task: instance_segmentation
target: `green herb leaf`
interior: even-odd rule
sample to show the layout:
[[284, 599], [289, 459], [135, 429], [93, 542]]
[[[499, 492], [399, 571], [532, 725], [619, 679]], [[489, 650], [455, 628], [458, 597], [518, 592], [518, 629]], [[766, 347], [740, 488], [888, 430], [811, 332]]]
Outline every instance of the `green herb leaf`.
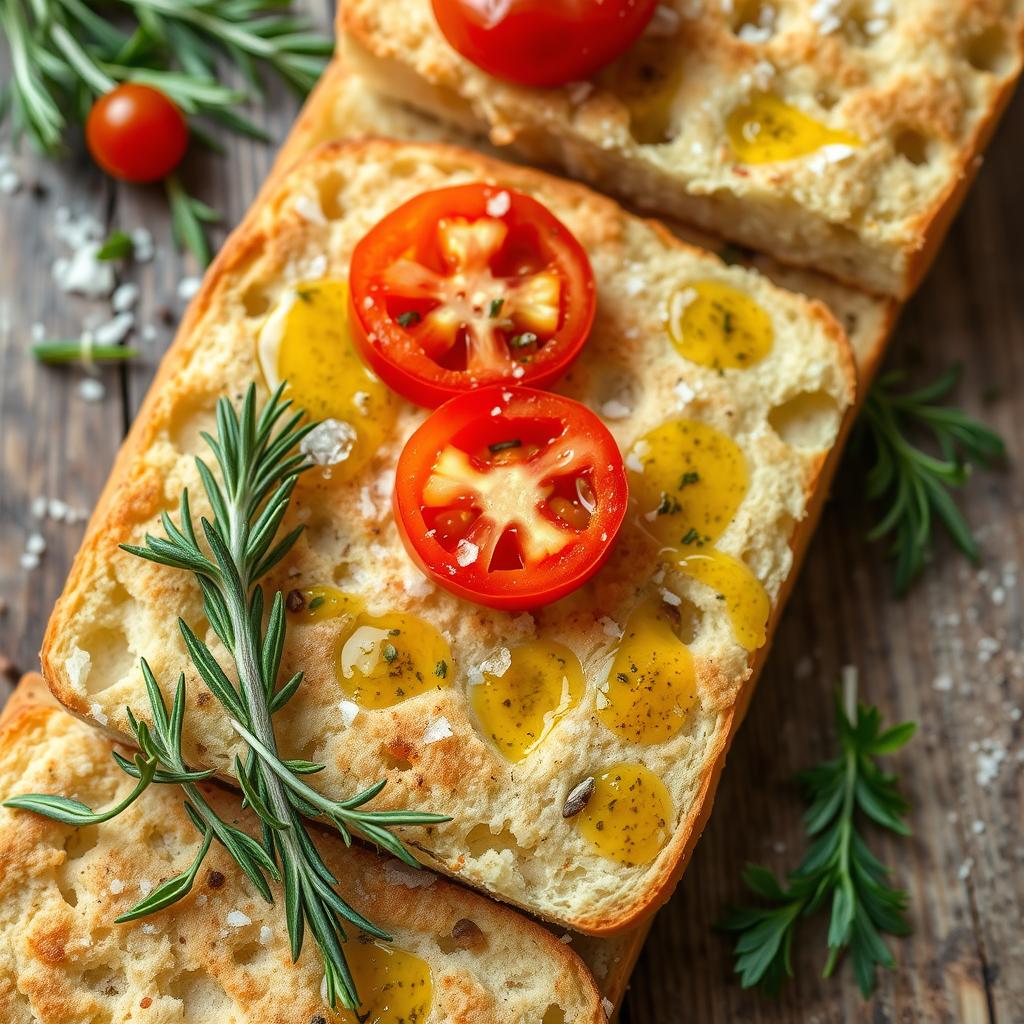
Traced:
[[[953, 367], [931, 384], [907, 394], [896, 391], [904, 376], [894, 371], [877, 380], [868, 395], [858, 426], [858, 441], [870, 443], [875, 459], [866, 479], [866, 498], [882, 502], [887, 510], [868, 535], [871, 540], [887, 538], [895, 567], [893, 585], [895, 593], [904, 595], [922, 569], [931, 550], [936, 519], [944, 526], [956, 545], [972, 560], [979, 558], [977, 544], [970, 527], [953, 500], [949, 490], [964, 486], [970, 477], [970, 466], [990, 467], [1005, 454], [1001, 437], [962, 411], [939, 403], [951, 393], [959, 376], [959, 367]], [[930, 435], [939, 455], [922, 450], [910, 439], [914, 434]]]
[[98, 259], [107, 261], [131, 258], [134, 252], [134, 244], [130, 236], [122, 231], [115, 231], [107, 238], [98, 251], [96, 255]]
[[892, 753], [908, 741], [916, 727], [905, 722], [882, 732], [880, 711], [856, 703], [855, 676], [845, 680], [845, 700], [837, 701], [836, 722], [841, 754], [800, 774], [810, 802], [803, 823], [812, 840], [801, 863], [783, 884], [765, 867], [748, 865], [742, 877], [748, 889], [771, 905], [728, 910], [719, 927], [735, 932], [735, 969], [744, 988], [760, 985], [775, 992], [792, 972], [791, 951], [798, 920], [827, 905], [829, 912], [828, 955], [823, 974], [830, 977], [844, 952], [850, 953], [856, 979], [865, 999], [874, 989], [877, 966], [892, 967], [894, 961], [880, 934], [904, 935], [910, 929], [904, 915], [908, 896], [888, 884], [888, 872], [869, 850], [860, 830], [862, 817], [902, 836], [910, 833], [903, 819], [908, 809], [893, 776], [883, 773], [874, 758], [880, 753]]

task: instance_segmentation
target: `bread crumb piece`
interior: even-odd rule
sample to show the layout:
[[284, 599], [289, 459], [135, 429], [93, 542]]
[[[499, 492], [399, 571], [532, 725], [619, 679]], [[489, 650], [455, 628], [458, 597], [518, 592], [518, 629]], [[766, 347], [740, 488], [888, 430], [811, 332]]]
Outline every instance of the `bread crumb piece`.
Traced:
[[71, 687], [78, 692], [84, 692], [84, 686], [91, 667], [91, 657], [89, 653], [76, 646], [65, 660], [64, 667]]

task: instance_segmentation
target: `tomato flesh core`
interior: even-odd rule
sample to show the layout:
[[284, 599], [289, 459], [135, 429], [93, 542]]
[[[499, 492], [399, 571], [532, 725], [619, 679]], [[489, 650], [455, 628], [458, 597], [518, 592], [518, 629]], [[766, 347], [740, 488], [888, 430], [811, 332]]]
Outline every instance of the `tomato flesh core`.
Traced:
[[579, 243], [543, 206], [528, 197], [494, 186], [471, 184], [422, 194], [384, 218], [356, 247], [350, 273], [353, 318], [361, 353], [378, 375], [403, 396], [419, 404], [434, 405], [470, 388], [501, 382], [547, 385], [558, 377], [579, 352], [593, 320], [595, 293], [591, 268]]
[[433, 11], [443, 35], [455, 50], [488, 74], [523, 86], [553, 87], [588, 78], [626, 51], [643, 31], [653, 16], [658, 0], [432, 0]]
[[426, 573], [448, 589], [477, 602], [498, 607], [533, 607], [557, 599], [583, 583], [605, 561], [627, 506], [625, 474], [616, 443], [594, 414], [570, 399], [526, 389], [489, 388], [456, 398], [434, 413], [411, 438], [399, 462], [395, 494], [396, 518], [407, 548]]

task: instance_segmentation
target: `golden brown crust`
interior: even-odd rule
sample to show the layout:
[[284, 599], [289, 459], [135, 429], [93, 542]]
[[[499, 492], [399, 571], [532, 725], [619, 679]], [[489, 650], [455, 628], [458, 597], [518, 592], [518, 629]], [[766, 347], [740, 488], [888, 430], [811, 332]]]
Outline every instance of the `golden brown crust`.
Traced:
[[[973, 176], [982, 151], [1019, 77], [1024, 43], [1024, 8], [979, 0], [957, 3], [928, 0], [905, 4], [806, 4], [788, 0], [762, 5], [666, 0], [648, 35], [594, 80], [551, 90], [527, 90], [494, 80], [454, 53], [439, 32], [425, 0], [353, 0], [338, 9], [339, 38], [357, 69], [383, 91], [517, 150], [529, 160], [564, 167], [574, 175], [661, 215], [680, 218], [796, 265], [811, 266], [864, 289], [906, 298], [920, 282]], [[761, 164], [741, 164], [728, 145], [725, 123], [730, 112], [756, 93], [769, 91], [833, 128], [852, 131], [862, 140], [853, 152]], [[743, 23], [752, 10], [768, 17], [764, 25]]]
[[[152, 461], [152, 450], [167, 448], [167, 435], [182, 407], [195, 407], [198, 386], [186, 383], [198, 360], [210, 358], [207, 335], [223, 326], [225, 305], [234, 300], [254, 266], [265, 275], [288, 260], [303, 229], [288, 207], [294, 190], [331, 173], [332, 166], [388, 165], [453, 168], [540, 194], [587, 239], [592, 255], [640, 237], [648, 251], [699, 261], [702, 273], [732, 274], [769, 301], [790, 310], [814, 353], [822, 371], [840, 409], [847, 405], [855, 384], [852, 359], [843, 333], [824, 306], [771, 291], [763, 280], [728, 269], [656, 227], [623, 214], [614, 204], [579, 187], [527, 169], [510, 167], [451, 147], [376, 142], [326, 145], [281, 180], [223, 249], [188, 314], [125, 445], [93, 519], [64, 594], [50, 622], [42, 656], [45, 676], [54, 691], [75, 714], [110, 720], [110, 728], [124, 728], [121, 703], [139, 690], [135, 679], [96, 695], [95, 703], [72, 680], [67, 665], [87, 618], [84, 610], [100, 586], [125, 587], [125, 582], [110, 581], [111, 566], [143, 597], [147, 607], [190, 608], [191, 588], [183, 578], [161, 571], [125, 578], [116, 543], [139, 534], [145, 523], [166, 503], [167, 475]], [[714, 661], [705, 662], [700, 679], [706, 691], [711, 738], [692, 783], [693, 793], [674, 837], [655, 865], [620, 898], [596, 904], [593, 912], [575, 907], [567, 911], [544, 899], [546, 892], [496, 883], [449, 854], [434, 854], [425, 846], [441, 844], [442, 836], [433, 836], [418, 852], [429, 863], [491, 888], [503, 897], [582, 929], [606, 935], [630, 927], [664, 898], [678, 877], [710, 809], [710, 800], [735, 723], [730, 705], [736, 698], [745, 702], [751, 679], [764, 655], [738, 673]], [[397, 709], [365, 726], [367, 742], [358, 751], [342, 744], [330, 769], [355, 775], [380, 773], [370, 745], [408, 742], [416, 721]], [[494, 774], [484, 747], [476, 746], [454, 757], [441, 750], [420, 753], [434, 789], [457, 794], [468, 771]], [[792, 496], [795, 519], [800, 520], [820, 474], [823, 453], [812, 458], [788, 456], [801, 497]], [[214, 735], [210, 752], [197, 742], [194, 755], [225, 768], [223, 743], [208, 709], [198, 706], [188, 714], [204, 715], [201, 730]], [[488, 630], [505, 628], [477, 609], [464, 609], [462, 622], [453, 608], [447, 626], [486, 635]], [[394, 800], [415, 801], [425, 794], [407, 778], [393, 776]], [[631, 600], [637, 583], [625, 577], [608, 592]], [[466, 715], [447, 696], [436, 705], [448, 716]], [[582, 368], [567, 380], [568, 389], [588, 387]], [[245, 371], [238, 371], [221, 386], [237, 388], [246, 377]], [[787, 357], [794, 367], [808, 362], [795, 348]], [[758, 381], [752, 376], [738, 394], [752, 395]], [[174, 652], [146, 650], [147, 657], [167, 660]], [[217, 392], [207, 383], [198, 395], [200, 403]], [[778, 441], [770, 441], [771, 458], [784, 456]], [[157, 620], [146, 619], [145, 630], [151, 634]], [[140, 600], [126, 591], [118, 600]], [[170, 637], [169, 621], [157, 626]], [[310, 743], [315, 737], [307, 734], [296, 741]], [[628, 565], [629, 551], [623, 550], [621, 562]], [[611, 289], [615, 280], [607, 276], [604, 287]], [[581, 622], [582, 613], [574, 613], [571, 622]], [[550, 784], [563, 785], [557, 774]]]
[[[152, 1024], [225, 1024], [249, 1020], [277, 1024], [311, 1021], [324, 1010], [320, 989], [321, 969], [308, 941], [298, 964], [290, 966], [279, 898], [273, 907], [262, 903], [219, 848], [211, 853], [192, 893], [177, 905], [145, 921], [111, 926], [112, 919], [140, 898], [140, 891], [183, 868], [193, 854], [196, 838], [174, 789], [154, 786], [128, 812], [89, 835], [21, 811], [0, 810], [0, 853], [4, 864], [0, 926], [0, 1016], [9, 1024], [88, 1024], [97, 1019], [127, 1019], [142, 1003]], [[464, 1024], [538, 1021], [553, 1004], [562, 1007], [566, 1020], [604, 1024], [601, 998], [580, 958], [547, 931], [513, 911], [453, 885], [361, 850], [346, 850], [338, 839], [324, 839], [318, 843], [347, 900], [395, 934], [396, 945], [428, 962], [434, 986], [433, 1011], [427, 1020]], [[128, 783], [110, 760], [111, 745], [57, 709], [23, 702], [0, 728], [0, 796], [28, 790], [71, 793], [102, 805]], [[252, 829], [248, 816], [240, 818], [235, 796], [210, 785], [206, 795], [219, 814]], [[481, 938], [472, 950], [450, 942], [454, 925], [464, 918], [477, 925]]]

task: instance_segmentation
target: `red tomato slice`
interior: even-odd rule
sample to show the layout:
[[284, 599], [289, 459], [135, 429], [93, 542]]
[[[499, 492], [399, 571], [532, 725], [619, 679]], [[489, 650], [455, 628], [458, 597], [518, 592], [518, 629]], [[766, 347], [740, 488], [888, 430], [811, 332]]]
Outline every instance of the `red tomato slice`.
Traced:
[[398, 461], [394, 497], [395, 518], [407, 550], [426, 575], [442, 587], [470, 601], [502, 609], [528, 609], [551, 603], [579, 587], [603, 565], [622, 523], [628, 500], [626, 473], [615, 439], [596, 415], [573, 399], [527, 388], [495, 386], [463, 394], [434, 411], [409, 439]]
[[523, 86], [552, 87], [586, 79], [624, 53], [642, 33], [652, 17], [659, 0], [431, 0], [440, 29], [454, 49], [488, 74]]
[[413, 402], [431, 407], [471, 388], [503, 382], [546, 386], [560, 376], [580, 351], [592, 324], [596, 289], [587, 255], [569, 230], [535, 199], [496, 185], [474, 183], [423, 193], [387, 215], [356, 245], [351, 262], [350, 283], [353, 335], [365, 361], [390, 387]]

